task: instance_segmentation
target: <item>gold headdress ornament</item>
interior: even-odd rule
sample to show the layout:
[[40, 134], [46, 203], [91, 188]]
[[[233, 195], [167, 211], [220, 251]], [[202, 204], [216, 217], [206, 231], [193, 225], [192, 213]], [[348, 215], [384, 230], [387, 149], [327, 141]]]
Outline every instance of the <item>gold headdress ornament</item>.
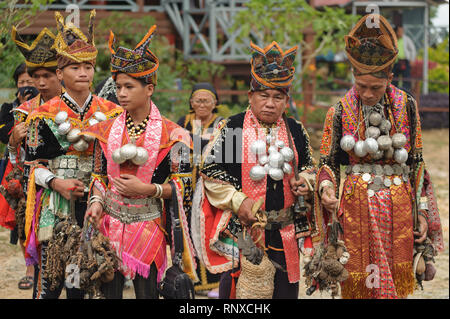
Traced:
[[157, 81], [157, 74], [156, 72], [159, 66], [159, 60], [151, 51], [148, 47], [156, 29], [156, 25], [153, 25], [141, 41], [136, 46], [133, 50], [124, 47], [114, 48], [115, 38], [114, 33], [110, 30], [109, 47], [111, 54], [111, 66], [112, 78], [116, 78], [117, 73], [124, 73], [130, 76], [138, 79], [142, 79], [147, 83], [156, 85]]
[[55, 16], [58, 32], [55, 42], [55, 48], [58, 55], [58, 68], [62, 68], [70, 64], [86, 62], [95, 65], [97, 54], [97, 50], [94, 41], [94, 30], [95, 10], [91, 10], [90, 14], [88, 30], [88, 36], [84, 35], [80, 29], [71, 22], [66, 24], [63, 17], [59, 12], [55, 12]]
[[361, 75], [370, 74], [379, 77], [385, 77], [391, 73], [392, 66], [396, 60], [398, 54], [397, 43], [397, 38], [395, 32], [387, 20], [382, 16], [378, 14], [368, 14], [359, 20], [358, 22], [345, 38], [345, 48], [347, 56], [354, 69], [355, 75]]
[[251, 91], [258, 91], [268, 89], [276, 89], [281, 90], [287, 94], [292, 84], [295, 71], [295, 67], [293, 65], [298, 47], [297, 45], [285, 51], [283, 51], [276, 41], [274, 41], [263, 49], [254, 44], [250, 43], [252, 49], [251, 68], [251, 73], [252, 77], [251, 86]]
[[38, 68], [52, 68], [56, 69], [57, 65], [57, 55], [55, 49], [53, 48], [55, 40], [55, 36], [48, 28], [44, 28], [33, 41], [30, 45], [26, 44], [23, 40], [18, 33], [16, 28], [13, 25], [11, 35], [12, 39], [22, 54], [24, 56], [28, 71], [31, 72]]

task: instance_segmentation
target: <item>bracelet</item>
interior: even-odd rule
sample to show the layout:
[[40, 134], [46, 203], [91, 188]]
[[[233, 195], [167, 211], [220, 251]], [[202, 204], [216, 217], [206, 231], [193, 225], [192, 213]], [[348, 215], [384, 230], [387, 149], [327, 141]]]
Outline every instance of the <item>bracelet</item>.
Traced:
[[319, 195], [322, 196], [323, 189], [326, 187], [332, 187], [334, 190], [334, 184], [329, 180], [325, 180], [321, 182], [319, 186]]
[[99, 202], [104, 208], [104, 202], [103, 197], [102, 197], [98, 195], [92, 195], [89, 200], [89, 206], [90, 206], [95, 202]]
[[151, 197], [160, 198], [161, 198], [163, 191], [163, 187], [159, 184], [154, 184], [156, 188], [156, 193]]
[[9, 143], [7, 146], [7, 148], [10, 154], [17, 155], [17, 149], [16, 147], [12, 147]]

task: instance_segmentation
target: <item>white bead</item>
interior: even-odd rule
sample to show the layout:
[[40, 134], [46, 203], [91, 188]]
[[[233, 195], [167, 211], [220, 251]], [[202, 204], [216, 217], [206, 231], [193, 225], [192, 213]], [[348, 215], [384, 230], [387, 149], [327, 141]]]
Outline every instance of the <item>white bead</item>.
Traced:
[[391, 129], [392, 125], [391, 125], [390, 121], [385, 119], [385, 120], [382, 121], [379, 127], [382, 132], [386, 134], [388, 134]]
[[61, 111], [57, 113], [55, 117], [55, 123], [59, 125], [63, 123], [67, 120], [68, 116], [67, 112], [63, 111]]
[[408, 158], [408, 152], [403, 148], [399, 148], [401, 149], [396, 149], [394, 153], [394, 159], [395, 159], [397, 163], [401, 164], [406, 162]]
[[94, 118], [90, 118], [88, 122], [90, 126], [92, 126], [100, 122], [98, 120]]
[[148, 153], [146, 149], [141, 147], [137, 147], [136, 150], [136, 155], [130, 160], [136, 165], [142, 165], [146, 163], [148, 159]]
[[272, 167], [269, 171], [269, 175], [273, 180], [278, 181], [283, 179], [284, 174], [282, 170], [283, 169], [278, 168], [274, 168]]
[[369, 137], [376, 139], [380, 136], [380, 129], [377, 127], [373, 126], [369, 126], [369, 127], [366, 131], [366, 138], [371, 138]]
[[372, 138], [367, 138], [364, 142], [364, 146], [366, 151], [370, 154], [375, 154], [378, 150], [378, 144], [376, 140]]
[[251, 152], [256, 155], [263, 154], [266, 152], [266, 144], [264, 141], [260, 140], [255, 140], [250, 147]]
[[281, 153], [277, 152], [274, 152], [270, 154], [268, 160], [269, 158], [269, 165], [274, 168], [281, 168], [283, 164], [284, 160], [284, 159]]
[[67, 140], [71, 143], [76, 143], [81, 137], [82, 136], [78, 135], [81, 131], [80, 129], [76, 128], [72, 129], [71, 129], [66, 136]]
[[74, 149], [80, 152], [82, 152], [88, 149], [89, 145], [85, 140], [81, 139], [80, 139], [75, 143], [73, 145]]
[[289, 162], [293, 160], [294, 156], [294, 153], [292, 149], [288, 147], [283, 147], [280, 151], [279, 153], [283, 156], [285, 162]]
[[137, 152], [136, 147], [134, 144], [129, 143], [121, 147], [120, 152], [121, 157], [127, 160], [134, 158]]
[[59, 135], [67, 135], [71, 128], [71, 126], [70, 122], [64, 122], [59, 125], [57, 130]]
[[120, 153], [121, 149], [119, 148], [117, 149], [113, 152], [112, 157], [113, 161], [118, 164], [121, 164], [126, 161], [125, 159], [121, 157]]
[[405, 135], [401, 133], [395, 133], [392, 137], [392, 146], [395, 148], [401, 148], [405, 145], [407, 140]]
[[98, 111], [93, 114], [95, 118], [98, 122], [101, 122], [107, 120], [107, 118], [105, 114], [101, 112]]
[[276, 146], [281, 149], [282, 148], [285, 146], [284, 142], [280, 140], [277, 140], [275, 143]]
[[367, 152], [365, 148], [365, 142], [360, 140], [355, 143], [354, 150], [355, 155], [359, 157], [363, 157], [367, 155]]
[[343, 150], [347, 152], [351, 151], [355, 145], [355, 138], [351, 135], [346, 135], [341, 138], [340, 145]]
[[383, 150], [387, 150], [391, 147], [392, 143], [392, 139], [387, 135], [381, 135], [377, 140], [377, 144], [378, 142], [379, 149]]
[[94, 141], [95, 139], [95, 137], [90, 135], [83, 135], [83, 139], [87, 142], [89, 143]]
[[269, 162], [268, 156], [265, 154], [261, 156], [260, 155], [258, 161], [261, 166], [263, 166]]
[[274, 145], [271, 145], [268, 149], [268, 153], [271, 154], [277, 152], [278, 152], [278, 148]]
[[289, 163], [285, 162], [284, 164], [283, 162], [282, 168], [283, 172], [288, 175], [290, 175], [292, 173], [293, 169], [291, 165]]
[[266, 173], [266, 172], [265, 168], [259, 165], [254, 165], [250, 170], [249, 174], [250, 178], [254, 181], [258, 181], [263, 179], [265, 177]]
[[382, 120], [382, 115], [376, 112], [372, 112], [369, 117], [369, 123], [374, 126], [379, 126]]
[[384, 153], [384, 157], [387, 159], [391, 159], [393, 157], [394, 153], [394, 149], [392, 146], [388, 148]]

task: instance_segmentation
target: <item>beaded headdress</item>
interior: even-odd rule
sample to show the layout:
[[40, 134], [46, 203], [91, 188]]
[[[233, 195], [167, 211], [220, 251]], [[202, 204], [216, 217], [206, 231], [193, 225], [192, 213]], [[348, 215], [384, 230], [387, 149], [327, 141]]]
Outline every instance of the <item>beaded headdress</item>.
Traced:
[[287, 94], [292, 83], [295, 71], [295, 67], [293, 65], [297, 51], [298, 45], [284, 52], [278, 44], [278, 43], [274, 41], [263, 49], [252, 43], [250, 44], [253, 51], [251, 61], [251, 73], [252, 77], [251, 84], [251, 91], [259, 91], [269, 89], [277, 89], [282, 91]]
[[157, 81], [157, 74], [156, 72], [159, 66], [159, 59], [152, 53], [148, 47], [154, 34], [157, 25], [153, 25], [141, 41], [136, 46], [133, 50], [124, 47], [114, 48], [115, 38], [114, 34], [111, 30], [109, 41], [109, 48], [112, 54], [111, 61], [111, 67], [112, 77], [115, 79], [118, 73], [124, 73], [132, 77], [143, 80], [148, 84], [156, 85]]
[[377, 77], [385, 78], [391, 73], [393, 64], [396, 60], [398, 54], [397, 43], [397, 38], [395, 32], [387, 20], [383, 16], [376, 14], [369, 14], [360, 19], [355, 26], [345, 38], [345, 48], [347, 56], [354, 69], [355, 75], [363, 75], [370, 74]]
[[66, 24], [63, 17], [59, 12], [55, 12], [55, 16], [58, 32], [55, 42], [55, 48], [58, 55], [57, 57], [58, 61], [58, 68], [62, 69], [64, 67], [70, 64], [77, 63], [84, 63], [82, 62], [90, 63], [95, 66], [97, 51], [94, 41], [94, 30], [95, 10], [91, 10], [90, 14], [87, 37], [83, 32], [71, 22]]

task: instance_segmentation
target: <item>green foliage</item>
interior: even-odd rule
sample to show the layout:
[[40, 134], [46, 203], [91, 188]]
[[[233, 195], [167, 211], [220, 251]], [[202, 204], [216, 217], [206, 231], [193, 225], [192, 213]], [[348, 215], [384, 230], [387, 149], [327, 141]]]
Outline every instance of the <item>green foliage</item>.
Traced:
[[[203, 60], [185, 60], [182, 53], [169, 43], [165, 37], [158, 35], [158, 28], [156, 30], [149, 47], [159, 60], [159, 67], [157, 73], [157, 84], [155, 92], [152, 98], [155, 103], [163, 114], [172, 120], [176, 121], [182, 116], [188, 114], [190, 91], [195, 83], [200, 82], [212, 82], [214, 77], [222, 75], [224, 68], [222, 65], [216, 64]], [[95, 78], [93, 84], [98, 83], [110, 75], [110, 52], [108, 48], [108, 41], [111, 28], [116, 38], [116, 47], [121, 46], [129, 48], [134, 48], [140, 41], [148, 31], [151, 26], [155, 24], [155, 20], [152, 16], [148, 15], [138, 19], [128, 19], [123, 12], [113, 12], [109, 17], [98, 22], [95, 30], [98, 53]], [[170, 89], [172, 90], [180, 87], [188, 92], [170, 93], [163, 90]]]
[[[428, 57], [430, 62], [436, 62], [437, 66], [434, 68], [429, 70], [428, 76], [429, 82], [429, 91], [432, 92], [449, 93], [449, 38], [447, 37], [446, 39], [435, 47], [428, 47]], [[418, 57], [423, 60], [423, 50], [420, 51]]]
[[[256, 43], [261, 41], [265, 46], [273, 41], [277, 41], [283, 48], [291, 47], [297, 45], [305, 52], [310, 52], [303, 56], [305, 60], [302, 67], [300, 78], [309, 72], [308, 66], [314, 62], [316, 56], [323, 52], [331, 51], [336, 52], [344, 47], [344, 37], [351, 28], [352, 24], [356, 22], [358, 17], [350, 14], [346, 14], [344, 9], [324, 6], [319, 10], [312, 7], [304, 0], [279, 0], [275, 1], [259, 0], [252, 0], [245, 4], [248, 9], [239, 12], [236, 16], [235, 22], [231, 30], [234, 31], [240, 28], [240, 40], [249, 38]], [[305, 40], [304, 31], [308, 28], [313, 28], [315, 35], [315, 41], [312, 45]]]
[[24, 9], [18, 9], [15, 6], [19, 0], [5, 0], [0, 2], [0, 58], [2, 69], [0, 73], [0, 87], [14, 87], [14, 83], [12, 76], [15, 69], [20, 63], [25, 62], [23, 57], [12, 40], [10, 34], [11, 34], [12, 26], [15, 26], [19, 32], [28, 26], [37, 18], [37, 14], [42, 11], [42, 7], [53, 2], [55, 0], [24, 0], [23, 3], [32, 5], [28, 8]]

